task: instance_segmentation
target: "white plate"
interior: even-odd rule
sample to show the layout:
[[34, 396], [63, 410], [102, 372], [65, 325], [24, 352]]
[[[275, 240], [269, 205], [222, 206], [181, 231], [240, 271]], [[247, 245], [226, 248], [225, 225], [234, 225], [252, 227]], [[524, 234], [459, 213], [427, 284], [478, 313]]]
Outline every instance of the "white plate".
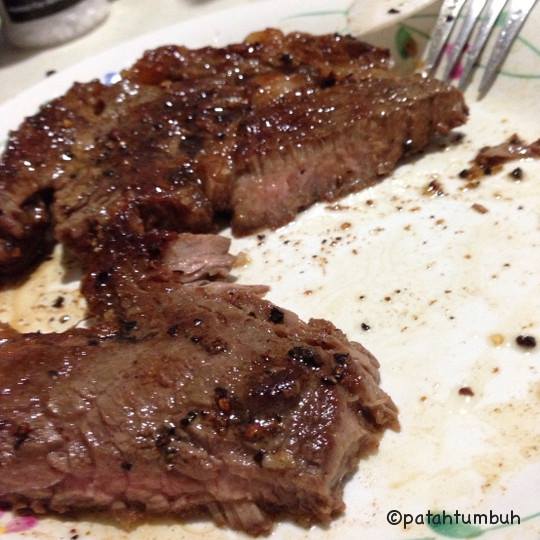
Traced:
[[[522, 183], [509, 180], [510, 163], [501, 173], [485, 179], [478, 189], [466, 191], [457, 175], [482, 145], [498, 143], [515, 131], [528, 140], [540, 137], [540, 41], [535, 31], [540, 25], [540, 8], [536, 8], [514, 48], [493, 90], [483, 102], [475, 102], [473, 90], [468, 94], [471, 114], [464, 143], [422, 156], [402, 166], [380, 185], [343, 199], [336, 205], [319, 204], [302, 214], [295, 222], [264, 237], [233, 240], [233, 251], [248, 253], [248, 264], [235, 270], [241, 282], [270, 284], [269, 298], [307, 317], [325, 317], [371, 349], [381, 361], [383, 385], [401, 408], [402, 433], [386, 433], [378, 454], [361, 462], [345, 493], [347, 512], [327, 529], [303, 529], [287, 523], [276, 526], [274, 539], [438, 539], [445, 537], [533, 540], [540, 536], [540, 346], [527, 353], [513, 344], [518, 334], [540, 335], [540, 164], [531, 160], [520, 164], [526, 174]], [[178, 25], [141, 38], [85, 62], [41, 83], [0, 108], [3, 129], [13, 128], [46, 99], [61, 93], [73, 80], [87, 80], [127, 65], [147, 48], [174, 41], [192, 46], [241, 40], [248, 32], [269, 26], [318, 32], [345, 31], [359, 28], [359, 12], [351, 9], [349, 0], [315, 1], [310, 3], [283, 1], [262, 2]], [[84, 311], [75, 280], [59, 266], [57, 259], [43, 264], [28, 283], [0, 295], [0, 317], [20, 329], [62, 329], [75, 323]], [[210, 522], [183, 524], [157, 520], [127, 532], [97, 518], [85, 522], [51, 518], [18, 520], [7, 512], [0, 517], [0, 527], [6, 538], [66, 539], [78, 534], [79, 538], [147, 540], [153, 539], [238, 538], [240, 534], [215, 528]], [[369, 37], [392, 48], [402, 68], [414, 65], [437, 12], [433, 6], [403, 22], [394, 14], [371, 21], [379, 29]], [[520, 514], [521, 526], [467, 528], [388, 525], [387, 514], [393, 509], [413, 514], [436, 510]], [[423, 195], [423, 187], [435, 177], [442, 183], [447, 196], [431, 198]], [[58, 294], [68, 295], [65, 309], [49, 308]], [[470, 208], [476, 202], [490, 210], [482, 215]], [[505, 341], [496, 347], [489, 337], [500, 334]], [[461, 387], [471, 387], [475, 396], [459, 395]], [[367, 333], [361, 329], [363, 321], [372, 327]]]

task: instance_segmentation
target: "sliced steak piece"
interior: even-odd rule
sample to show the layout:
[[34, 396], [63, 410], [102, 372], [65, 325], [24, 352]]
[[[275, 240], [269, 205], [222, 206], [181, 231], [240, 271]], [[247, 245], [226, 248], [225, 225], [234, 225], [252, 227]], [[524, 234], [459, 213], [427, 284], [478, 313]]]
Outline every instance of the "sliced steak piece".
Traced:
[[317, 92], [297, 92], [267, 107], [253, 111], [241, 126], [235, 163], [238, 177], [232, 199], [234, 232], [244, 234], [263, 227], [276, 227], [287, 223], [301, 210], [320, 200], [332, 200], [351, 192], [367, 187], [389, 174], [403, 157], [424, 149], [435, 135], [445, 133], [465, 121], [467, 113], [459, 91], [437, 81], [416, 77], [401, 78], [372, 76], [355, 82], [348, 81]]
[[325, 523], [343, 510], [342, 489], [344, 480], [355, 467], [358, 457], [376, 449], [384, 428], [397, 426], [396, 409], [389, 397], [379, 388], [378, 363], [362, 346], [350, 342], [327, 321], [301, 322], [296, 316], [228, 283], [186, 286], [160, 296], [161, 311], [150, 328], [134, 320], [115, 333], [92, 330], [75, 330], [61, 334], [18, 335], [4, 330], [0, 350], [0, 374], [3, 390], [0, 399], [0, 501], [39, 512], [60, 512], [95, 509], [117, 514], [127, 508], [151, 514], [188, 514], [207, 511], [216, 522], [254, 534], [269, 532], [274, 518], [284, 516], [305, 522]]
[[180, 274], [178, 279], [183, 283], [195, 282], [207, 278], [223, 278], [228, 276], [235, 259], [229, 252], [230, 240], [222, 236], [183, 233], [178, 235], [176, 239], [168, 244], [164, 252], [163, 263], [170, 271]]
[[[214, 206], [218, 211], [230, 209], [230, 185], [234, 180], [230, 156], [234, 147], [234, 122], [244, 111], [257, 104], [264, 104], [300, 87], [325, 85], [337, 78], [386, 68], [389, 53], [346, 36], [314, 36], [298, 33], [284, 35], [276, 30], [268, 30], [251, 37], [247, 42], [217, 49], [209, 47], [195, 50], [171, 46], [150, 51], [126, 73], [123, 80], [109, 87], [96, 81], [76, 85], [63, 96], [47, 104], [10, 136], [6, 150], [0, 160], [0, 273], [12, 274], [24, 268], [43, 251], [46, 236], [53, 221], [59, 226], [55, 236], [63, 241], [80, 242], [80, 251], [87, 250], [105, 215], [114, 215], [118, 202], [126, 198], [139, 202], [139, 214], [133, 226], [159, 227], [173, 230], [206, 231], [211, 228]], [[56, 199], [53, 215], [47, 210], [53, 191]]]

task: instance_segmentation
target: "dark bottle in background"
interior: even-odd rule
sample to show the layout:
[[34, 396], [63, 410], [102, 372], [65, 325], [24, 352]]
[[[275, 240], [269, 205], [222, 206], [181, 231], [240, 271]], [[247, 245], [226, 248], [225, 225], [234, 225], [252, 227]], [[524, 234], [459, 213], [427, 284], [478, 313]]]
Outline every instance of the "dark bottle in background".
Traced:
[[7, 40], [14, 45], [21, 47], [44, 47], [64, 42], [84, 34], [102, 22], [107, 16], [109, 12], [109, 4], [107, 0], [0, 0], [0, 13], [2, 20], [2, 30]]

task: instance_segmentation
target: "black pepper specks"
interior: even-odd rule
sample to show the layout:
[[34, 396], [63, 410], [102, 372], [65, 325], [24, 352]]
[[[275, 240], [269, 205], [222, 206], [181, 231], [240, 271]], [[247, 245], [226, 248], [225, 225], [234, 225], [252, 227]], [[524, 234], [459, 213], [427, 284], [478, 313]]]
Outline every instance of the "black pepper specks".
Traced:
[[281, 310], [274, 306], [273, 306], [270, 311], [269, 319], [268, 320], [273, 323], [275, 324], [279, 324], [283, 323], [284, 319], [284, 314]]
[[167, 334], [172, 337], [176, 337], [178, 335], [179, 327], [177, 324], [170, 326], [167, 330]]
[[131, 332], [133, 330], [137, 327], [137, 322], [132, 320], [128, 321], [122, 321], [121, 325], [122, 329], [122, 332], [127, 333]]
[[283, 64], [287, 66], [288, 66], [292, 65], [293, 61], [293, 60], [290, 54], [286, 53], [285, 53], [281, 55], [280, 59]]
[[293, 360], [312, 368], [318, 368], [322, 365], [322, 361], [314, 350], [306, 347], [294, 347], [288, 351], [288, 357]]
[[194, 410], [190, 410], [180, 421], [180, 427], [184, 428], [190, 425], [194, 422], [198, 415], [198, 412]]
[[332, 72], [330, 75], [322, 79], [320, 83], [320, 87], [323, 89], [325, 88], [329, 88], [335, 86], [337, 80], [334, 74]]
[[516, 341], [517, 345], [525, 349], [530, 349], [535, 348], [537, 344], [536, 339], [536, 338], [530, 335], [518, 335], [515, 341]]
[[96, 276], [96, 283], [101, 286], [105, 285], [109, 282], [110, 278], [111, 277], [109, 272], [105, 271], [100, 271]]
[[519, 180], [523, 179], [523, 171], [519, 166], [511, 171], [509, 175], [515, 180]]
[[344, 365], [349, 361], [350, 357], [351, 356], [347, 353], [335, 353], [334, 355], [334, 359], [337, 365]]
[[216, 387], [214, 390], [216, 397], [219, 398], [227, 397], [228, 393], [228, 392], [225, 388], [221, 387]]
[[64, 305], [65, 300], [63, 296], [58, 296], [55, 300], [52, 305], [53, 308], [57, 308], [58, 309], [63, 307]]
[[176, 434], [176, 429], [174, 425], [170, 423], [165, 423], [159, 430], [156, 437], [155, 442], [155, 446], [162, 451], [168, 454], [168, 447], [171, 442], [172, 437]]
[[363, 322], [362, 321], [361, 326], [362, 330], [365, 331], [369, 331], [371, 327], [367, 323]]

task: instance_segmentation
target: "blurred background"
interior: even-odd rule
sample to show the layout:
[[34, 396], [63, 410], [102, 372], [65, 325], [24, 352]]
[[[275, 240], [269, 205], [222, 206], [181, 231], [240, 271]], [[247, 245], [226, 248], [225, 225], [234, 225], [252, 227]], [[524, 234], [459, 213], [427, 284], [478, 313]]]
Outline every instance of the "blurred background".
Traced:
[[228, 7], [258, 1], [253, 0], [35, 0], [0, 0], [1, 27], [0, 48], [0, 103], [57, 71], [131, 38], [192, 17]]

